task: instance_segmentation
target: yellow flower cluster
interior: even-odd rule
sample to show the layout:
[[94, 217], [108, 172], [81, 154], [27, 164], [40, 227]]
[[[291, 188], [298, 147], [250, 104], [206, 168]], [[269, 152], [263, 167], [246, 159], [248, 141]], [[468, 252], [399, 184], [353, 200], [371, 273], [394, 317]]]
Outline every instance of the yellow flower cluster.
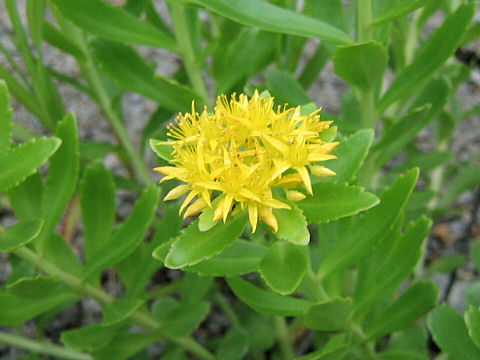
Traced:
[[[178, 179], [185, 183], [174, 188], [166, 195], [165, 200], [172, 200], [187, 194], [179, 212], [185, 210], [184, 217], [195, 215], [205, 208], [214, 206], [214, 220], [226, 220], [235, 205], [248, 210], [249, 220], [255, 232], [259, 218], [276, 232], [279, 224], [271, 209], [290, 209], [289, 205], [276, 197], [272, 190], [276, 188], [284, 188], [287, 200], [294, 201], [302, 200], [306, 196], [301, 192], [293, 189], [303, 184], [308, 193], [313, 194], [309, 171], [314, 175], [322, 177], [336, 175], [333, 171], [315, 163], [336, 158], [331, 152], [339, 143], [322, 141], [319, 137], [320, 133], [329, 128], [331, 121], [320, 121], [320, 109], [307, 115], [301, 115], [299, 107], [294, 108], [278, 107], [275, 111], [273, 98], [261, 96], [256, 90], [250, 99], [242, 93], [237, 100], [235, 93], [230, 100], [224, 95], [218, 96], [214, 113], [210, 114], [205, 107], [202, 114], [196, 113], [192, 103], [192, 113], [178, 115], [173, 126], [169, 126], [168, 134], [173, 140], [160, 144], [172, 146], [172, 165], [153, 169], [165, 175], [161, 180]], [[218, 194], [213, 205], [211, 200]]]

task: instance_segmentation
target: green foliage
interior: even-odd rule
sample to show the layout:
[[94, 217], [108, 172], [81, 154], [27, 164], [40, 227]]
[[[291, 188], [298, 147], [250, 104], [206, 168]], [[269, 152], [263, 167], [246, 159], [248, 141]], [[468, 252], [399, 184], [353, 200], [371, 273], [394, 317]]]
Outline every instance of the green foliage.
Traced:
[[[456, 126], [469, 117], [478, 116], [479, 105], [463, 110], [459, 88], [471, 79], [473, 64], [460, 64], [458, 48], [479, 40], [477, 1], [361, 0], [350, 2], [339, 0], [215, 0], [127, 1], [122, 5], [108, 0], [26, 0], [24, 9], [14, 0], [1, 2], [9, 24], [2, 25], [0, 77], [0, 250], [2, 257], [0, 292], [0, 326], [0, 344], [23, 350], [22, 359], [55, 358], [81, 360], [162, 358], [167, 360], [260, 358], [314, 360], [425, 360], [431, 357], [467, 360], [480, 358], [480, 283], [476, 276], [464, 295], [465, 311], [462, 315], [447, 302], [437, 306], [440, 290], [432, 280], [434, 273], [453, 274], [470, 261], [480, 270], [480, 245], [476, 242], [463, 246], [473, 235], [474, 222], [446, 256], [428, 254], [432, 222], [456, 218], [471, 197], [480, 184], [480, 158], [474, 154], [463, 161], [456, 160]], [[154, 184], [153, 166], [178, 166], [173, 147], [160, 142], [171, 140], [165, 127], [177, 113], [214, 111], [216, 95], [251, 94], [256, 90], [265, 97], [274, 97], [275, 107], [298, 107], [302, 116], [324, 106], [330, 113], [320, 113], [322, 120], [334, 123], [319, 135], [320, 141], [340, 143], [332, 152], [337, 158], [318, 163], [337, 173], [333, 176], [312, 178], [313, 193], [281, 191], [263, 195], [288, 204], [291, 209], [275, 208], [258, 201], [258, 225], [254, 233], [248, 222], [251, 208], [236, 200], [226, 221], [213, 220], [220, 190], [212, 188], [212, 202], [192, 221], [182, 219], [178, 202], [159, 200], [172, 189], [170, 183]], [[63, 96], [66, 86], [96, 106], [112, 132], [95, 136], [105, 126], [86, 120], [84, 114], [65, 114], [70, 96]], [[347, 87], [337, 104], [316, 104], [318, 84], [332, 67]], [[96, 302], [90, 316], [61, 329], [55, 326], [66, 312], [89, 305], [87, 298]], [[129, 94], [148, 99], [153, 115], [145, 119], [125, 107]], [[51, 47], [60, 61], [68, 54], [78, 70], [75, 74], [63, 73], [51, 60]], [[200, 176], [182, 175], [198, 198], [205, 180]], [[34, 130], [15, 112], [19, 103], [35, 118]], [[176, 56], [171, 68], [156, 70], [166, 53]], [[190, 149], [190, 129], [184, 128], [184, 149]], [[60, 335], [61, 345], [48, 341], [52, 330]], [[31, 326], [37, 339], [28, 339], [22, 332]], [[419, 135], [428, 137], [428, 151], [419, 142]], [[249, 131], [259, 132], [252, 118], [248, 119]], [[295, 131], [309, 137], [301, 123]]]

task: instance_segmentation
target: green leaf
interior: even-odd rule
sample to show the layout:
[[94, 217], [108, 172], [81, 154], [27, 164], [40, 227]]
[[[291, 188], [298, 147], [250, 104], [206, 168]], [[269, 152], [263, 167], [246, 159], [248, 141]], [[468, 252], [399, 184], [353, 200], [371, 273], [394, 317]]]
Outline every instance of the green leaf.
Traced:
[[399, 151], [403, 149], [407, 143], [411, 141], [418, 132], [426, 126], [431, 119], [427, 116], [431, 107], [428, 105], [426, 106], [415, 110], [404, 117], [386, 130], [379, 142], [372, 147], [369, 157], [373, 159], [375, 169], [380, 169]]
[[296, 359], [297, 360], [327, 360], [340, 359], [345, 351], [350, 346], [350, 340], [348, 340], [346, 334], [338, 334], [331, 337], [325, 345], [320, 349], [313, 352], [307, 354]]
[[54, 0], [53, 3], [67, 19], [71, 21], [82, 29], [87, 31], [102, 38], [119, 42], [135, 43], [157, 47], [162, 47], [173, 51], [177, 51], [177, 45], [172, 37], [158, 28], [143, 21], [119, 7], [111, 5], [107, 2], [99, 0]]
[[52, 296], [36, 299], [27, 298], [5, 293], [0, 293], [0, 325], [7, 326], [20, 324], [58, 305], [68, 301], [74, 300], [76, 297], [71, 292], [65, 291], [57, 291], [49, 295]]
[[99, 325], [107, 327], [112, 325], [117, 324], [126, 319], [136, 311], [138, 310], [143, 303], [143, 301], [139, 299], [131, 298], [126, 298], [122, 299], [115, 299], [109, 304], [102, 309], [102, 313], [103, 317], [102, 321]]
[[[234, 86], [241, 81], [247, 79], [258, 72], [267, 64], [271, 61], [271, 55], [275, 47], [275, 40], [279, 37], [275, 34], [255, 29], [249, 29], [241, 32], [228, 48], [227, 53], [223, 47], [221, 47], [220, 59], [216, 59], [216, 65], [221, 69], [216, 69], [217, 87], [217, 93], [229, 93]], [[230, 71], [233, 67], [236, 71]]]
[[160, 75], [156, 75], [152, 67], [148, 65], [145, 61], [132, 47], [118, 43], [97, 40], [92, 44], [95, 52], [95, 57], [101, 65], [103, 71], [107, 74], [122, 88], [127, 91], [138, 93], [155, 101], [167, 108], [175, 112], [184, 112], [191, 109], [192, 100], [199, 106], [203, 103], [199, 95], [189, 88], [178, 83], [174, 80]]
[[22, 221], [15, 225], [9, 227], [4, 230], [3, 234], [0, 230], [0, 252], [10, 252], [27, 244], [33, 240], [40, 232], [43, 224], [43, 220], [36, 220], [32, 221]]
[[230, 276], [241, 275], [256, 271], [257, 271], [260, 265], [260, 262], [269, 249], [262, 245], [240, 239], [236, 239], [232, 245], [219, 254], [207, 260], [202, 261], [194, 265], [185, 267], [184, 271], [193, 271], [201, 275], [220, 276]]
[[430, 358], [428, 358], [424, 355], [412, 352], [406, 351], [388, 351], [378, 354], [378, 359], [381, 360], [427, 360]]
[[353, 215], [366, 210], [378, 204], [379, 200], [374, 194], [365, 192], [363, 188], [356, 186], [350, 186], [344, 183], [318, 183], [313, 186], [313, 196], [309, 196], [305, 199], [297, 203], [297, 206], [302, 209], [309, 223], [316, 223], [329, 222], [344, 217]]
[[431, 333], [436, 344], [453, 360], [465, 360], [480, 359], [480, 349], [476, 347], [468, 335], [468, 331], [462, 316], [448, 304], [444, 303], [429, 313], [427, 320], [427, 325]]
[[9, 199], [16, 216], [20, 220], [33, 220], [41, 217], [41, 211], [43, 191], [43, 185], [41, 176], [38, 172], [29, 177], [18, 186], [10, 189], [8, 192]]
[[268, 31], [307, 37], [316, 37], [329, 42], [343, 44], [351, 43], [352, 39], [344, 32], [332, 26], [327, 23], [302, 14], [279, 7], [266, 2], [253, 0], [243, 0], [239, 2], [224, 0], [178, 0], [176, 1], [191, 3], [202, 6], [222, 16], [248, 26], [255, 27]]
[[465, 256], [462, 254], [454, 254], [450, 255], [447, 255], [441, 258], [435, 260], [429, 265], [427, 275], [431, 276], [432, 275], [438, 273], [448, 274], [454, 271], [465, 263]]
[[91, 352], [102, 348], [109, 344], [115, 336], [118, 330], [116, 326], [108, 327], [98, 324], [94, 324], [70, 330], [62, 331], [60, 339], [67, 347], [81, 351], [87, 351]]
[[247, 222], [247, 214], [244, 212], [232, 218], [228, 219], [226, 223], [219, 223], [210, 230], [203, 232], [198, 229], [198, 220], [193, 223], [187, 228], [183, 232], [172, 244], [165, 260], [165, 266], [175, 269], [190, 265], [194, 265], [202, 261], [210, 258], [220, 253], [235, 241], [241, 234]]
[[438, 297], [438, 289], [433, 282], [423, 281], [411, 285], [397, 300], [378, 315], [373, 322], [368, 325], [366, 329], [366, 335], [370, 338], [379, 338], [383, 336], [409, 327], [422, 315], [435, 305]]
[[43, 248], [54, 230], [73, 194], [76, 189], [79, 169], [79, 139], [78, 139], [76, 118], [73, 114], [69, 114], [57, 125], [56, 136], [62, 140], [62, 144], [57, 152], [51, 158], [49, 162], [49, 170], [45, 185], [42, 202], [42, 215], [45, 220], [45, 223], [39, 236], [37, 242], [41, 252]]
[[11, 107], [8, 93], [8, 89], [4, 80], [0, 80], [0, 154], [5, 154], [10, 147], [12, 142], [12, 132], [13, 126], [11, 118], [13, 110]]
[[183, 302], [186, 303], [195, 302], [203, 299], [207, 296], [211, 289], [214, 283], [214, 278], [210, 276], [202, 276], [192, 273], [186, 273], [182, 279], [180, 289], [180, 295]]
[[[382, 298], [387, 294], [389, 294], [400, 285], [403, 280], [410, 274], [420, 258], [422, 253], [422, 244], [430, 229], [432, 221], [426, 217], [422, 217], [415, 222], [409, 225], [404, 235], [393, 240], [395, 242], [389, 254], [383, 253], [384, 261], [380, 264], [376, 264], [375, 270], [369, 276], [369, 278], [355, 298], [355, 306], [356, 310], [360, 309]], [[392, 241], [389, 237], [383, 241]]]
[[216, 358], [224, 360], [237, 360], [244, 359], [244, 356], [247, 354], [249, 346], [249, 339], [246, 333], [242, 328], [238, 327], [231, 327], [227, 333], [221, 340], [218, 349], [216, 353]]
[[155, 153], [158, 156], [166, 161], [171, 162], [173, 159], [172, 153], [173, 149], [172, 146], [161, 144], [159, 144], [160, 140], [152, 139], [150, 139], [149, 142], [151, 148]]
[[476, 8], [476, 4], [472, 1], [468, 1], [459, 6], [455, 12], [448, 16], [443, 24], [427, 41], [411, 64], [400, 73], [383, 97], [378, 105], [378, 110], [384, 110], [394, 102], [403, 100], [413, 91], [430, 78], [437, 69], [440, 68], [455, 51], [462, 36], [466, 30], [472, 18]]
[[471, 339], [476, 345], [480, 349], [480, 308], [469, 305], [467, 312], [464, 315], [465, 322], [467, 326], [468, 332]]
[[159, 187], [153, 186], [144, 190], [131, 213], [125, 222], [115, 231], [113, 235], [104, 246], [95, 253], [85, 267], [83, 274], [83, 279], [86, 279], [121, 261], [134, 251], [141, 242], [154, 216], [158, 203], [160, 195]]
[[446, 190], [439, 203], [439, 207], [446, 207], [456, 199], [462, 194], [467, 191], [476, 188], [480, 182], [480, 165], [472, 164], [459, 172], [459, 174], [455, 177]]
[[309, 266], [308, 252], [306, 248], [300, 247], [287, 242], [277, 241], [270, 248], [260, 263], [260, 274], [269, 287], [281, 294], [285, 295], [290, 294], [295, 291], [305, 274]]
[[310, 238], [310, 234], [307, 228], [308, 224], [302, 210], [297, 207], [294, 203], [290, 203], [291, 208], [290, 210], [284, 209], [274, 209], [273, 212], [278, 222], [278, 229], [276, 236], [281, 239], [289, 242], [295, 245], [308, 245]]
[[380, 196], [380, 204], [367, 212], [354, 223], [354, 225], [346, 226], [342, 227], [342, 235], [338, 237], [332, 249], [328, 251], [320, 267], [319, 276], [324, 277], [338, 270], [347, 266], [370, 251], [374, 245], [378, 242], [385, 236], [395, 223], [402, 209], [408, 200], [411, 193], [417, 181], [419, 173], [418, 169], [413, 169], [404, 175], [399, 177], [395, 183]]
[[345, 46], [338, 46], [333, 57], [334, 69], [337, 74], [348, 82], [352, 86], [365, 90], [373, 89], [382, 78], [387, 66], [388, 58], [387, 51], [383, 45], [374, 41], [364, 42]]
[[59, 281], [56, 279], [39, 275], [28, 278], [22, 278], [13, 283], [9, 284], [7, 287], [7, 291], [11, 294], [16, 296], [28, 298], [33, 299], [38, 299], [48, 297], [53, 293], [58, 290]]
[[41, 138], [33, 139], [23, 144], [14, 147], [5, 153], [0, 154], [0, 167], [2, 170], [0, 173], [0, 192], [3, 192], [20, 184], [25, 179], [34, 173], [58, 148], [61, 142], [58, 138], [45, 138]]
[[480, 307], [480, 281], [478, 281], [473, 283], [473, 284], [469, 286], [465, 293], [465, 304], [468, 306], [472, 305], [476, 307]]
[[323, 303], [313, 305], [305, 316], [305, 322], [308, 328], [323, 331], [334, 331], [342, 329], [346, 326], [348, 318], [350, 317], [352, 308], [352, 298], [336, 298], [336, 299]]
[[125, 360], [129, 359], [138, 352], [152, 344], [159, 341], [161, 336], [157, 333], [148, 333], [140, 332], [138, 333], [125, 333], [116, 335], [108, 345], [93, 352], [92, 356], [96, 360]]
[[373, 27], [381, 25], [391, 21], [407, 14], [421, 7], [425, 6], [425, 0], [402, 0], [404, 1], [397, 2], [385, 13], [380, 16], [373, 21], [373, 22], [369, 25]]
[[470, 255], [473, 262], [478, 273], [479, 271], [480, 273], [480, 242], [472, 242], [470, 246]]
[[45, 41], [64, 52], [73, 56], [80, 61], [85, 61], [86, 58], [84, 52], [66, 37], [62, 33], [62, 32], [50, 23], [44, 20], [43, 27], [43, 33]]
[[86, 170], [80, 186], [80, 203], [82, 211], [82, 216], [84, 228], [84, 245], [85, 255], [88, 262], [97, 251], [108, 241], [115, 218], [115, 186], [111, 172], [106, 169], [102, 162], [98, 161], [90, 165]]
[[283, 104], [287, 103], [291, 106], [303, 105], [312, 102], [312, 100], [296, 79], [291, 73], [277, 69], [270, 69], [265, 74], [267, 85], [269, 90], [275, 98], [278, 104]]
[[44, 250], [45, 250], [45, 259], [71, 274], [79, 277], [82, 271], [82, 265], [79, 260], [77, 256], [73, 253], [71, 245], [61, 236], [58, 234], [53, 234], [46, 243]]
[[237, 297], [250, 307], [260, 313], [268, 315], [291, 316], [301, 316], [306, 314], [312, 304], [310, 301], [303, 299], [285, 296], [261, 289], [255, 286], [239, 277], [231, 277], [226, 279], [228, 284]]
[[152, 307], [152, 313], [155, 319], [162, 324], [162, 331], [174, 337], [188, 336], [205, 318], [210, 310], [210, 304], [205, 301], [198, 301], [185, 303], [181, 303], [171, 298], [157, 300]]
[[337, 158], [328, 162], [328, 168], [336, 172], [336, 176], [321, 179], [324, 181], [341, 183], [342, 182], [350, 183], [354, 181], [356, 177], [356, 174], [361, 167], [368, 153], [374, 137], [374, 132], [370, 129], [363, 129], [344, 139], [335, 149], [333, 153]]

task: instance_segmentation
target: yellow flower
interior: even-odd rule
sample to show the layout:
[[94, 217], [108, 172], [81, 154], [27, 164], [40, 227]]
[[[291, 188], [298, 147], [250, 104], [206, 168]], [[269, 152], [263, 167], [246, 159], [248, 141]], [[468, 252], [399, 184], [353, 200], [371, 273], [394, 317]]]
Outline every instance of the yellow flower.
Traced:
[[[316, 163], [336, 158], [331, 153], [339, 142], [326, 142], [320, 139], [319, 134], [330, 127], [331, 121], [320, 121], [320, 109], [306, 115], [301, 115], [300, 107], [292, 108], [285, 106], [274, 109], [274, 98], [262, 96], [256, 91], [250, 99], [243, 93], [237, 98], [234, 93], [229, 101], [225, 95], [218, 96], [213, 114], [207, 112], [207, 108], [200, 114], [195, 112], [193, 104], [191, 113], [177, 115], [174, 125], [170, 125], [168, 135], [172, 140], [160, 144], [172, 146], [172, 166], [159, 167], [154, 169], [164, 175], [160, 182], [172, 179], [178, 179], [184, 183], [171, 190], [163, 199], [170, 200], [186, 195], [180, 210], [187, 217], [197, 214], [205, 208], [214, 206], [214, 220], [226, 219], [234, 207], [248, 210], [249, 220], [255, 232], [259, 219], [276, 231], [279, 225], [272, 210], [281, 208], [290, 209], [289, 205], [275, 195], [274, 188], [284, 189], [286, 198], [291, 201], [301, 201], [306, 195], [297, 190], [302, 184], [309, 195], [313, 193], [310, 174], [322, 177], [336, 175], [333, 171]], [[212, 198], [216, 198], [215, 205], [212, 205]]]

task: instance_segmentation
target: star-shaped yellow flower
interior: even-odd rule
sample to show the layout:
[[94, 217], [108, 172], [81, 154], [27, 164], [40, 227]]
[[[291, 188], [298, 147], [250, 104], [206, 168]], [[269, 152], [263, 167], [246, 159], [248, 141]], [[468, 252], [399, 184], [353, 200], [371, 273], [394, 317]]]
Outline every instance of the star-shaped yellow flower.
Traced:
[[[301, 200], [307, 196], [297, 189], [303, 185], [307, 193], [313, 194], [310, 173], [319, 177], [336, 175], [333, 171], [317, 163], [336, 158], [331, 153], [339, 142], [326, 142], [320, 139], [320, 133], [329, 128], [331, 121], [320, 121], [319, 110], [301, 116], [300, 107], [293, 108], [279, 107], [275, 110], [273, 97], [262, 96], [256, 91], [250, 99], [243, 93], [237, 98], [234, 93], [229, 101], [225, 95], [218, 96], [213, 114], [209, 113], [206, 107], [201, 114], [195, 112], [193, 104], [191, 113], [179, 114], [174, 125], [169, 126], [168, 136], [173, 140], [161, 143], [172, 147], [172, 166], [159, 167], [154, 169], [164, 175], [161, 182], [172, 179], [177, 179], [185, 183], [171, 190], [163, 199], [170, 200], [186, 195], [180, 210], [185, 210], [184, 217], [195, 215], [205, 208], [214, 206], [214, 220], [226, 219], [235, 206], [248, 210], [249, 220], [255, 232], [259, 219], [276, 231], [279, 225], [272, 210], [281, 208], [290, 209], [289, 205], [276, 196], [273, 190], [277, 188], [284, 189], [286, 198], [291, 201]], [[212, 206], [213, 197], [217, 199]]]

